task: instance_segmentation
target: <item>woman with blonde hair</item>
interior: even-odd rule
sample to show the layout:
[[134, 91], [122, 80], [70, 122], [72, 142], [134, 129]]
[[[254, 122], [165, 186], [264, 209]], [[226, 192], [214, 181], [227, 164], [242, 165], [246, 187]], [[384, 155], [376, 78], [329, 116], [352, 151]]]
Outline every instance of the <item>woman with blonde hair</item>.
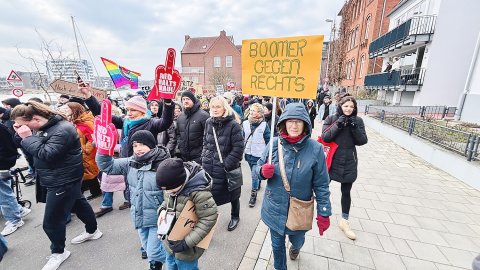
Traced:
[[245, 159], [248, 163], [252, 172], [252, 185], [251, 196], [249, 202], [249, 207], [254, 207], [256, 203], [257, 192], [260, 188], [260, 179], [253, 172], [254, 168], [270, 140], [270, 129], [264, 118], [264, 105], [257, 103], [255, 103], [249, 106], [249, 113], [248, 120], [242, 123], [245, 140]]
[[[33, 156], [37, 179], [37, 193], [37, 200], [46, 203], [43, 224], [43, 228], [51, 242], [51, 257], [43, 269], [57, 269], [71, 254], [65, 248], [67, 213], [74, 212], [85, 225], [85, 232], [72, 239], [71, 243], [76, 244], [100, 238], [102, 234], [98, 229], [94, 213], [81, 191], [81, 181], [83, 177], [82, 150], [78, 134], [74, 126], [64, 119], [62, 115], [45, 105], [31, 101], [13, 108], [11, 119], [15, 121], [14, 128], [20, 138], [23, 149]], [[37, 131], [35, 135], [32, 130]]]
[[233, 110], [224, 98], [220, 96], [212, 98], [210, 102], [210, 117], [206, 122], [203, 141], [202, 160], [202, 165], [204, 169], [213, 179], [213, 183], [211, 192], [217, 205], [222, 205], [227, 203], [231, 203], [231, 219], [228, 225], [228, 230], [231, 231], [237, 227], [239, 221], [241, 186], [241, 182], [231, 183], [229, 184], [226, 177], [227, 172], [238, 171], [244, 150], [244, 139], [239, 117]]
[[89, 200], [98, 197], [102, 195], [99, 182], [97, 178], [99, 173], [99, 169], [95, 161], [96, 149], [93, 139], [94, 127], [94, 117], [92, 113], [86, 110], [84, 106], [76, 102], [67, 102], [66, 104], [60, 107], [60, 111], [64, 113], [68, 121], [72, 123], [75, 127], [79, 136], [82, 150], [83, 167], [84, 169], [82, 185], [82, 192], [89, 190], [91, 195], [86, 198]]

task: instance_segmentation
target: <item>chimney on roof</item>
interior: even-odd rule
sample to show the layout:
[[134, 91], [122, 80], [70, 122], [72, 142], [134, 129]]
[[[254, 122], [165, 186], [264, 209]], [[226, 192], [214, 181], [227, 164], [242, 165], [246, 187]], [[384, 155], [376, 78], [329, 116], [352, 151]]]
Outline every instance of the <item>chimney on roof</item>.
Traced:
[[190, 40], [190, 36], [189, 35], [185, 35], [185, 43], [189, 38]]
[[221, 31], [220, 32], [220, 36], [226, 36], [226, 32], [223, 30]]

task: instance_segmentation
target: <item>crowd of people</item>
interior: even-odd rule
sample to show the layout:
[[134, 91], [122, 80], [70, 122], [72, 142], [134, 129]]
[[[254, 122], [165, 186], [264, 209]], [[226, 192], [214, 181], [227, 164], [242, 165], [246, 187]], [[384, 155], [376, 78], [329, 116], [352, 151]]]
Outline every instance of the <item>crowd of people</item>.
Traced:
[[[118, 210], [130, 209], [133, 226], [138, 232], [140, 256], [148, 261], [151, 269], [198, 269], [198, 261], [204, 250], [196, 246], [209, 234], [218, 219], [217, 206], [230, 204], [231, 209], [227, 230], [232, 231], [239, 227], [241, 189], [244, 179], [251, 187], [249, 207], [255, 207], [262, 182], [266, 183], [260, 217], [270, 229], [275, 269], [286, 269], [285, 241], [287, 234], [290, 244], [289, 259], [296, 260], [304, 243], [306, 231], [311, 229], [313, 216], [306, 220], [294, 218], [292, 205], [304, 205], [307, 214], [313, 214], [313, 205], [316, 201], [316, 221], [321, 236], [329, 228], [331, 211], [329, 182], [333, 180], [341, 183], [342, 218], [339, 225], [349, 239], [355, 239], [355, 233], [349, 228], [348, 218], [351, 204], [350, 191], [357, 176], [358, 157], [355, 147], [368, 143], [362, 119], [357, 116], [357, 103], [351, 95], [338, 93], [332, 98], [328, 92], [321, 91], [315, 100], [305, 100], [242, 95], [232, 91], [217, 96], [195, 95], [194, 91], [183, 91], [178, 100], [146, 100], [146, 93], [139, 91], [120, 102], [112, 100], [112, 122], [119, 134], [114, 157], [96, 152], [94, 128], [94, 117], [101, 114], [101, 104], [92, 94], [89, 85], [82, 85], [78, 88], [84, 98], [61, 96], [55, 106], [45, 104], [39, 99], [32, 99], [24, 103], [15, 98], [4, 100], [0, 109], [0, 208], [7, 223], [0, 236], [0, 261], [7, 249], [4, 236], [10, 235], [24, 224], [23, 218], [32, 211], [19, 205], [13, 191], [10, 171], [15, 165], [21, 151], [29, 165], [29, 185], [36, 184], [36, 200], [46, 204], [42, 228], [51, 242], [51, 255], [43, 270], [56, 269], [71, 255], [65, 248], [66, 226], [74, 213], [85, 226], [85, 231], [71, 240], [72, 245], [101, 238], [103, 234], [97, 226], [97, 219], [113, 211], [113, 193], [122, 191], [124, 201]], [[173, 240], [168, 238], [174, 224], [171, 217], [178, 217], [189, 200], [195, 205], [198, 221], [193, 230], [182, 239]], [[315, 122], [323, 123], [321, 139], [326, 142], [335, 142], [338, 146], [328, 171], [322, 145], [311, 137]], [[246, 161], [251, 171], [251, 180], [242, 175], [241, 160]], [[101, 206], [94, 210], [88, 201], [102, 196]]]

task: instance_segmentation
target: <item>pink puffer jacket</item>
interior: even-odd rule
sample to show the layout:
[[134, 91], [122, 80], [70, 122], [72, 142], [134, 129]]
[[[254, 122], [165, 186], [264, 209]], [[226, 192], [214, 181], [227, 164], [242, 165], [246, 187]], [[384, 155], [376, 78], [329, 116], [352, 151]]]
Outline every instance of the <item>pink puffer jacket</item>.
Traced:
[[107, 175], [106, 173], [102, 173], [101, 188], [102, 191], [107, 192], [122, 191], [126, 189], [125, 181], [123, 175]]

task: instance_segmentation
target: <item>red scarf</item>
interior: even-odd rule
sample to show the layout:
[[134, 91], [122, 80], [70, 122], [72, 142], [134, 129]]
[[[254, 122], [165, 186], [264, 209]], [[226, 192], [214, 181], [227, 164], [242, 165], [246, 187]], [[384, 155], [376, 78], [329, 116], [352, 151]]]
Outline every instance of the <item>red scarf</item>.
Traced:
[[296, 143], [300, 141], [301, 139], [305, 137], [305, 136], [306, 135], [302, 134], [298, 136], [293, 137], [288, 135], [286, 131], [283, 131], [281, 134], [282, 138], [283, 138], [290, 143]]

